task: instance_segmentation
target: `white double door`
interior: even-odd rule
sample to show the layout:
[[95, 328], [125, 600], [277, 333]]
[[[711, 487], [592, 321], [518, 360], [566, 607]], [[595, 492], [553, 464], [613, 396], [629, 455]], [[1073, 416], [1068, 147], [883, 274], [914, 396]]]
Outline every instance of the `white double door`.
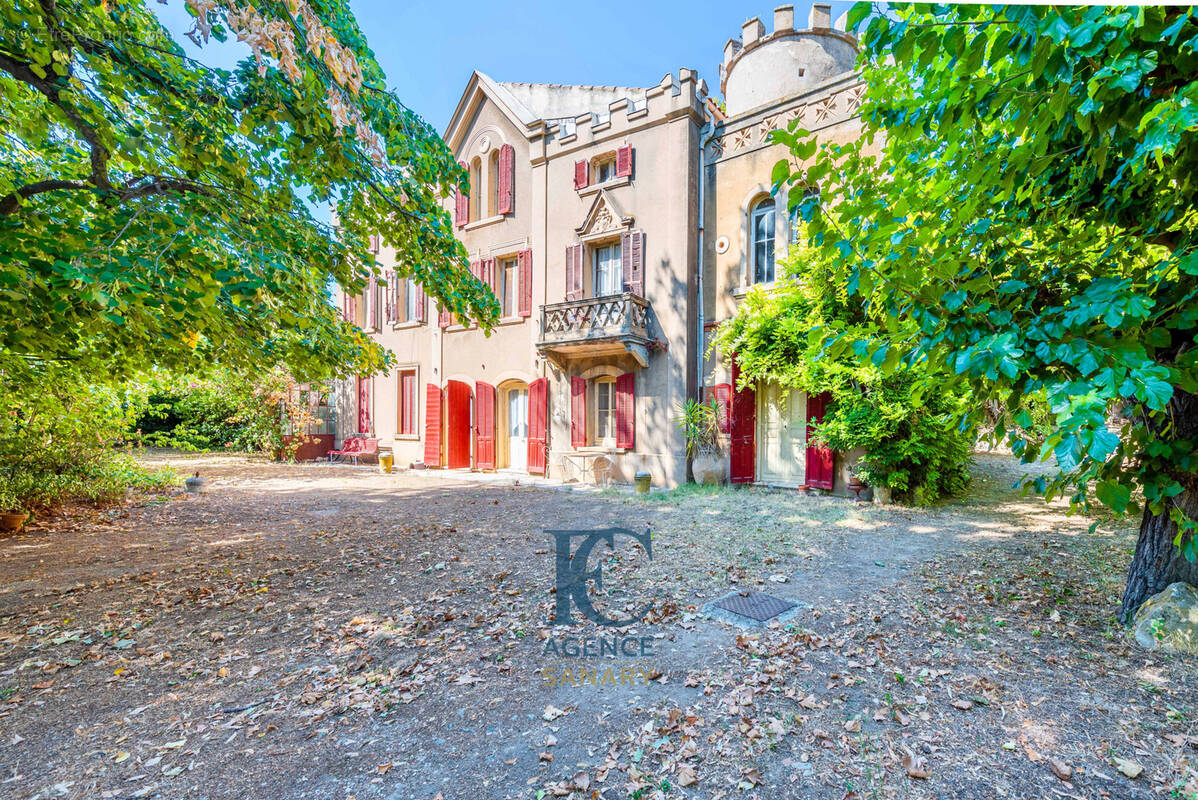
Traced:
[[757, 482], [792, 487], [803, 485], [805, 481], [807, 434], [807, 394], [798, 390], [787, 390], [775, 383], [763, 382], [758, 387], [757, 432], [757, 453], [758, 457]]
[[528, 404], [528, 392], [526, 388], [512, 388], [507, 391], [507, 427], [509, 462], [509, 468], [514, 470], [525, 471], [527, 466]]

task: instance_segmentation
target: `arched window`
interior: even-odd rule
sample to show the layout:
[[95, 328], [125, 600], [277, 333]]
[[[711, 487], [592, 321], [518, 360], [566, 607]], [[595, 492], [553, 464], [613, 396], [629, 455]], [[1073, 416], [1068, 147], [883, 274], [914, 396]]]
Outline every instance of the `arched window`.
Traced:
[[499, 183], [500, 157], [499, 148], [497, 147], [492, 149], [489, 159], [488, 179], [489, 185], [489, 200], [490, 204], [489, 215], [493, 216], [499, 214], [500, 201], [499, 196]]
[[775, 279], [775, 203], [773, 197], [767, 197], [758, 202], [753, 208], [750, 215], [751, 263], [754, 283], [772, 283]]
[[476, 157], [471, 161], [470, 172], [470, 212], [469, 217], [471, 221], [482, 219], [485, 205], [483, 198], [482, 171], [482, 164], [480, 158]]

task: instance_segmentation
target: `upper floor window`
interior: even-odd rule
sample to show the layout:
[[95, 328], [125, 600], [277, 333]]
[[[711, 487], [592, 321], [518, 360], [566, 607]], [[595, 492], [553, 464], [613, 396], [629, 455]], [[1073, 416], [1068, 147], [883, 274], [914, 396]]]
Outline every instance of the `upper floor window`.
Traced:
[[418, 287], [415, 280], [410, 278], [405, 281], [404, 306], [404, 321], [414, 321], [419, 317], [418, 306]]
[[597, 297], [618, 294], [622, 291], [621, 246], [619, 241], [611, 244], [598, 246], [593, 249], [593, 295]]
[[603, 183], [612, 180], [616, 178], [616, 159], [614, 155], [602, 157], [595, 162], [594, 171], [598, 183]]
[[772, 283], [775, 279], [775, 204], [772, 196], [763, 199], [753, 207], [750, 217], [750, 252], [753, 282], [758, 283]]
[[484, 205], [483, 190], [483, 178], [482, 163], [480, 157], [476, 157], [471, 161], [470, 170], [469, 220], [478, 220], [483, 218]]
[[501, 306], [501, 317], [512, 317], [517, 315], [519, 298], [519, 271], [517, 258], [501, 259], [497, 268], [499, 272], [497, 276], [500, 293], [499, 299]]
[[489, 158], [488, 176], [489, 190], [489, 214], [492, 216], [499, 214], [500, 200], [500, 154], [498, 148], [493, 148]]

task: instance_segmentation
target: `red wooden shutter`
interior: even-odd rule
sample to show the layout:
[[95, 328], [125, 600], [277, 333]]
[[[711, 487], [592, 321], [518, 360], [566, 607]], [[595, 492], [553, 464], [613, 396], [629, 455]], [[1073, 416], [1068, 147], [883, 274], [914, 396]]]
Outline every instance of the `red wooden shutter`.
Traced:
[[713, 395], [720, 409], [719, 427], [721, 432], [725, 434], [730, 432], [731, 407], [733, 390], [731, 385], [727, 383], [722, 383], [713, 387]]
[[495, 409], [495, 390], [493, 386], [484, 382], [476, 382], [475, 401], [475, 413], [477, 434], [475, 460], [477, 469], [495, 469], [495, 427], [494, 423]]
[[357, 386], [358, 434], [368, 434], [372, 431], [371, 409], [371, 388], [372, 380], [368, 377], [358, 377]]
[[441, 390], [435, 384], [429, 383], [426, 387], [426, 420], [424, 450], [424, 463], [428, 466], [439, 466], [441, 462], [441, 432], [442, 428], [441, 409]]
[[498, 294], [495, 277], [496, 269], [496, 259], [487, 259], [483, 261], [481, 273], [481, 279], [491, 291], [494, 296], [498, 299]]
[[518, 252], [518, 283], [519, 287], [518, 312], [521, 317], [527, 317], [531, 315], [532, 305], [532, 293], [531, 248]]
[[503, 215], [514, 213], [514, 169], [515, 163], [514, 148], [509, 144], [504, 144], [499, 151], [499, 181], [498, 214]]
[[625, 291], [640, 296], [644, 295], [644, 234], [640, 231], [630, 231], [622, 234], [621, 239], [622, 276]]
[[471, 424], [471, 390], [468, 384], [460, 381], [450, 380], [446, 385], [444, 414], [445, 420], [445, 441], [446, 467], [450, 469], [468, 468], [471, 464], [471, 448], [473, 428]]
[[396, 309], [394, 299], [396, 295], [396, 282], [395, 273], [391, 271], [384, 271], [384, 279], [386, 286], [384, 292], [384, 320], [385, 324], [394, 324], [395, 320], [395, 313]]
[[586, 380], [577, 376], [571, 376], [571, 444], [575, 447], [582, 447], [587, 444], [586, 425]]
[[529, 383], [529, 411], [527, 469], [530, 474], [546, 474], [547, 470], [548, 422], [548, 382], [546, 378], [540, 378]]
[[417, 321], [423, 324], [426, 320], [426, 309], [427, 299], [422, 286], [418, 286], [416, 294], [416, 303]]
[[438, 324], [440, 328], [445, 329], [451, 324], [451, 312], [444, 308], [441, 308], [439, 312]]
[[[830, 447], [816, 446], [809, 444], [806, 450], [806, 483], [810, 486], [829, 490], [833, 489], [834, 475], [834, 454]], [[807, 399], [807, 416], [809, 423], [807, 427], [807, 435], [809, 443], [814, 431], [812, 420], [817, 424], [822, 423], [831, 397], [830, 393], [826, 392]]]
[[630, 372], [620, 375], [615, 381], [615, 408], [616, 444], [618, 448], [633, 449], [635, 442], [635, 374]]
[[[731, 437], [730, 480], [734, 483], [752, 483], [755, 479], [755, 434], [756, 412], [755, 390], [750, 386], [738, 391], [734, 391], [731, 408]], [[733, 359], [732, 370], [732, 386], [734, 390], [738, 383], [740, 369]]]
[[632, 173], [632, 147], [629, 145], [625, 145], [617, 149], [616, 168], [616, 178], [630, 177]]
[[378, 254], [380, 251], [380, 238], [378, 234], [372, 234], [369, 238], [369, 251], [373, 254]]
[[566, 301], [579, 300], [583, 297], [582, 245], [568, 245], [566, 252]]
[[408, 370], [400, 373], [399, 388], [399, 419], [398, 430], [401, 435], [415, 435], [417, 426], [416, 374], [414, 370]]
[[[469, 222], [469, 197], [458, 188], [455, 195], [455, 223], [458, 227], [463, 226]], [[468, 170], [467, 164], [463, 161], [458, 161], [463, 170]]]
[[379, 318], [378, 297], [378, 284], [377, 277], [372, 273], [368, 280], [368, 284], [366, 300], [367, 324], [369, 329], [373, 331], [380, 328]]
[[585, 188], [589, 185], [589, 164], [587, 160], [579, 160], [575, 162], [574, 179], [574, 188], [578, 190]]

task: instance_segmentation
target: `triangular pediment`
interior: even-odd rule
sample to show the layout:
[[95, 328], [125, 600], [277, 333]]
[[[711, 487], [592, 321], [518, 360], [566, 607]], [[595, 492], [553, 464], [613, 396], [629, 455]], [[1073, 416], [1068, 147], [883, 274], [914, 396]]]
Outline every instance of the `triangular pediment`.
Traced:
[[575, 229], [581, 239], [595, 238], [620, 233], [631, 228], [634, 219], [629, 216], [625, 216], [609, 192], [601, 189], [596, 195], [585, 217], [582, 225]]

